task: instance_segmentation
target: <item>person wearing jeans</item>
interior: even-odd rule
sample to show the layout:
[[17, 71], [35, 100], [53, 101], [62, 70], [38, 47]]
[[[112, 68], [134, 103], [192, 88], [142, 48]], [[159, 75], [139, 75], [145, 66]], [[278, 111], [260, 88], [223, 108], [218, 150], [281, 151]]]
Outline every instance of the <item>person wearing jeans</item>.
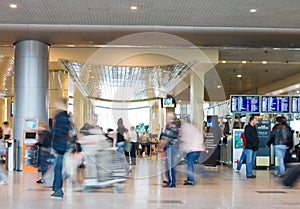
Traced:
[[274, 171], [274, 175], [277, 176], [281, 176], [285, 174], [285, 168], [284, 161], [285, 153], [287, 149], [287, 146], [283, 144], [277, 144], [279, 145], [274, 145], [274, 149], [275, 155], [277, 158], [278, 162], [278, 166], [275, 166]]
[[281, 176], [285, 174], [285, 170], [284, 159], [287, 148], [288, 149], [293, 147], [293, 135], [291, 129], [287, 124], [287, 119], [283, 116], [277, 116], [276, 119], [277, 124], [273, 127], [270, 138], [267, 144], [268, 148], [272, 144], [274, 144], [274, 148], [275, 156], [277, 157], [279, 166], [276, 166], [274, 170], [274, 175], [277, 176]]
[[179, 128], [175, 120], [176, 118], [174, 113], [172, 112], [168, 112], [166, 118], [166, 124], [165, 128], [160, 137], [160, 143], [164, 144], [164, 149], [166, 156], [166, 163], [169, 182], [168, 183], [163, 185], [163, 187], [168, 187], [172, 188], [176, 187], [176, 166], [177, 162], [176, 161], [176, 157], [178, 150], [178, 144]]
[[123, 142], [118, 142], [117, 145], [117, 151], [119, 158], [122, 162], [124, 165], [127, 172], [130, 173], [131, 171], [130, 167], [125, 157], [124, 153], [125, 141], [121, 141]]
[[53, 190], [54, 191], [58, 194], [56, 195], [61, 195], [62, 198], [63, 196], [62, 190], [63, 182], [63, 177], [62, 173], [63, 163], [64, 154], [61, 154], [55, 153], [55, 158], [56, 156], [55, 162], [54, 173]]
[[54, 169], [53, 194], [50, 196], [53, 198], [57, 198], [62, 199], [64, 195], [63, 190], [62, 192], [63, 181], [62, 172], [64, 155], [67, 150], [68, 143], [69, 139], [69, 133], [72, 129], [70, 118], [67, 111], [68, 100], [66, 99], [61, 99], [56, 105], [59, 110], [56, 116], [55, 117], [55, 124], [52, 130], [53, 138], [52, 142], [52, 146], [54, 150], [56, 158], [55, 160], [56, 162]]
[[252, 174], [253, 172], [253, 167], [255, 163], [256, 155], [256, 151], [251, 149], [245, 149], [246, 167], [246, 174], [247, 178], [255, 178], [256, 176]]
[[206, 150], [205, 147], [203, 135], [196, 127], [191, 124], [190, 125], [188, 122], [184, 122], [181, 128], [181, 137], [180, 150], [186, 153], [187, 163], [187, 179], [184, 183], [184, 185], [194, 185], [195, 181], [194, 176], [194, 166], [195, 162], [199, 159], [201, 152]]
[[187, 153], [187, 179], [185, 183], [183, 184], [186, 185], [193, 185], [195, 181], [194, 178], [194, 166], [195, 162], [199, 159], [200, 155], [201, 152], [199, 151], [195, 151], [197, 152], [191, 152]]
[[258, 150], [259, 144], [259, 140], [256, 127], [258, 120], [256, 116], [255, 115], [251, 115], [249, 120], [249, 124], [246, 126], [244, 131], [246, 140], [245, 150], [246, 158], [246, 177], [249, 178], [255, 178], [256, 176], [252, 172], [256, 157], [256, 151]]

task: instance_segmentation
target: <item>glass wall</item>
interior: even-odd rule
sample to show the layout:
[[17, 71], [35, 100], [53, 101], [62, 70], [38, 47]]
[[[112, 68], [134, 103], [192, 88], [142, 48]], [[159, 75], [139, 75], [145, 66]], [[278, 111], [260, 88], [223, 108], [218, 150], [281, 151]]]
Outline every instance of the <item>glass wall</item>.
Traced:
[[95, 112], [98, 116], [98, 125], [102, 127], [105, 131], [109, 128], [111, 128], [115, 130], [117, 127], [117, 121], [119, 118], [123, 118], [124, 124], [126, 128], [128, 128], [132, 125], [135, 126], [141, 123], [145, 123], [143, 124], [148, 125], [150, 124], [150, 112], [151, 102], [126, 103], [114, 103], [101, 101], [97, 101], [95, 107]]

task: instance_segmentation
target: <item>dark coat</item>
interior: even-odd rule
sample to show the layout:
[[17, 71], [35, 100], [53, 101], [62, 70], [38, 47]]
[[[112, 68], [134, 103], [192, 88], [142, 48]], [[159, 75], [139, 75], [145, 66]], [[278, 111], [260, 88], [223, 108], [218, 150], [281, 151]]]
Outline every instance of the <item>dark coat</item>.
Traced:
[[69, 133], [72, 128], [70, 121], [70, 118], [67, 112], [68, 111], [60, 111], [55, 117], [55, 124], [52, 131], [53, 135], [53, 149], [57, 151], [58, 153], [63, 154], [67, 149], [69, 138]]
[[276, 145], [280, 145], [280, 144], [288, 146], [290, 148], [294, 147], [293, 146], [293, 139], [292, 132], [290, 128], [290, 127], [285, 124], [277, 124], [273, 127], [270, 138], [267, 144], [267, 146], [270, 146], [272, 144]]
[[259, 146], [259, 140], [256, 127], [251, 126], [253, 125], [248, 124], [245, 128], [245, 132], [244, 130], [246, 140], [246, 144], [245, 148], [248, 149], [254, 150], [254, 151], [258, 150]]

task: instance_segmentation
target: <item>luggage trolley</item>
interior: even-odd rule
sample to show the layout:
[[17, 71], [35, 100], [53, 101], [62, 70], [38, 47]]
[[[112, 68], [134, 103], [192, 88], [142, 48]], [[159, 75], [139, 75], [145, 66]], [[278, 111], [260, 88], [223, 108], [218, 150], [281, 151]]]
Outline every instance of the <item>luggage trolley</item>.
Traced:
[[[82, 143], [83, 150], [86, 156], [87, 163], [86, 170], [86, 177], [83, 181], [82, 186], [84, 191], [92, 191], [93, 189], [106, 188], [112, 187], [114, 192], [122, 192], [124, 188], [125, 182], [127, 179], [127, 172], [118, 155], [115, 148], [112, 147], [112, 144], [105, 139], [103, 139], [104, 135], [101, 135], [102, 139], [100, 143], [96, 143], [91, 144], [87, 143]], [[97, 137], [95, 134], [93, 137]], [[87, 135], [83, 137], [88, 137]], [[81, 140], [84, 141], [84, 139]]]

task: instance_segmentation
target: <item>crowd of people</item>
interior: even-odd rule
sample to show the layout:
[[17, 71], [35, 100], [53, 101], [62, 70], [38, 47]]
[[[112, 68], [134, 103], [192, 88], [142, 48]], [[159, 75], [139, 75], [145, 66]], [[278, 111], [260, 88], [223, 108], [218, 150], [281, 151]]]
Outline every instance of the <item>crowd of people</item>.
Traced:
[[[67, 100], [61, 100], [57, 104], [58, 111], [54, 119], [53, 127], [50, 129], [47, 123], [40, 122], [38, 131], [39, 161], [39, 168], [42, 177], [35, 182], [43, 185], [49, 177], [49, 168], [52, 167], [53, 175], [51, 182], [51, 186], [53, 190], [52, 198], [63, 198], [63, 182], [68, 177], [72, 178], [77, 169], [86, 169], [85, 174], [86, 178], [97, 178], [96, 156], [97, 145], [106, 141], [111, 147], [115, 149], [119, 159], [129, 176], [137, 163], [137, 159], [151, 155], [152, 150], [157, 153], [161, 153], [162, 169], [162, 187], [176, 188], [176, 167], [181, 161], [183, 155], [186, 161], [186, 179], [183, 185], [193, 185], [196, 183], [195, 176], [195, 163], [199, 161], [202, 153], [206, 151], [205, 140], [205, 134], [195, 126], [189, 120], [181, 121], [176, 118], [174, 112], [168, 112], [166, 115], [166, 124], [159, 135], [159, 140], [155, 139], [154, 147], [152, 147], [151, 140], [148, 134], [144, 132], [138, 133], [134, 126], [131, 126], [127, 129], [122, 118], [118, 119], [115, 130], [110, 128], [105, 133], [102, 128], [98, 126], [98, 119], [95, 113], [90, 122], [85, 124], [78, 133], [75, 127], [73, 115], [67, 112]], [[293, 149], [293, 135], [285, 117], [280, 116], [276, 118], [276, 124], [272, 130], [270, 139], [266, 145], [269, 147], [273, 144], [278, 163], [274, 170], [274, 176], [283, 176], [286, 172], [286, 167], [285, 157], [288, 150]], [[240, 171], [242, 164], [246, 163], [246, 178], [252, 178], [256, 177], [253, 171], [253, 165], [255, 164], [256, 152], [259, 147], [259, 140], [256, 127], [258, 120], [257, 116], [251, 115], [248, 123], [245, 127], [242, 136], [244, 148], [236, 171]], [[0, 138], [5, 140], [5, 143], [9, 143], [12, 138], [12, 130], [9, 126], [8, 122], [4, 122], [4, 129], [0, 129]], [[0, 166], [0, 177], [3, 183], [7, 183], [7, 178]], [[72, 159], [67, 165], [75, 165], [70, 170], [64, 168], [64, 161]], [[222, 132], [219, 137], [226, 137], [222, 126]], [[0, 150], [1, 157], [5, 156], [5, 150]]]

